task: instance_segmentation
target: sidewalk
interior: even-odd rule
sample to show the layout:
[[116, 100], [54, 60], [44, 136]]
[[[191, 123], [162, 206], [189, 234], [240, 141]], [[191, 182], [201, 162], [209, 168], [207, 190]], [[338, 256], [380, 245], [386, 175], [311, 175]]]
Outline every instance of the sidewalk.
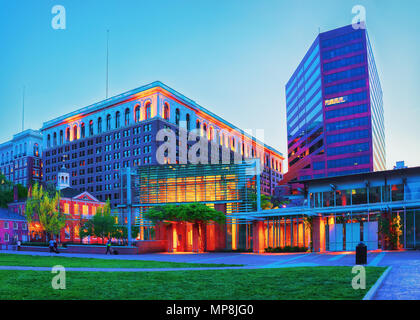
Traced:
[[417, 265], [413, 264], [397, 266], [395, 264], [392, 269], [378, 290], [376, 294], [373, 298], [375, 300], [420, 300], [420, 261]]

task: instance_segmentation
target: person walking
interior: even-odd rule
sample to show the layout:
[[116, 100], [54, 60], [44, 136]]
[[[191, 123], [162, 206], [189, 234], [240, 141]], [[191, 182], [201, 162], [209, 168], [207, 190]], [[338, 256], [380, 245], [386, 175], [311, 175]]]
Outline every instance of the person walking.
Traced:
[[109, 251], [110, 254], [112, 254], [111, 245], [111, 239], [108, 239], [106, 246], [107, 247], [106, 251], [106, 255], [107, 255]]
[[53, 252], [54, 252], [54, 241], [55, 240], [51, 239], [49, 241], [49, 249], [50, 253]]
[[58, 249], [58, 245], [57, 240], [54, 240], [54, 250], [57, 255], [59, 253]]
[[17, 240], [17, 251], [20, 251], [21, 243], [21, 241], [19, 240]]

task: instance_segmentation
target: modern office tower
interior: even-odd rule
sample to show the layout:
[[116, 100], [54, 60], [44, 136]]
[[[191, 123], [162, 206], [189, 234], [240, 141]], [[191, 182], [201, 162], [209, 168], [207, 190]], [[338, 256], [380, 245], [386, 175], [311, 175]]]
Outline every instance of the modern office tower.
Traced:
[[[44, 151], [43, 155], [45, 183], [54, 183], [58, 172], [64, 163], [70, 173], [71, 187], [82, 191], [86, 190], [102, 201], [109, 199], [113, 207], [119, 204], [121, 181], [120, 169], [139, 166], [160, 164], [156, 158], [156, 153], [162, 142], [157, 141], [156, 136], [161, 129], [172, 129], [179, 139], [180, 127], [190, 132], [195, 128], [203, 136], [217, 145], [219, 149], [229, 150], [230, 157], [234, 152], [245, 158], [261, 158], [261, 192], [268, 195], [274, 193], [274, 187], [281, 180], [283, 155], [247, 133], [160, 82], [154, 82], [144, 86], [83, 108], [44, 123], [42, 128]], [[179, 143], [177, 143], [177, 159], [180, 155]], [[190, 141], [187, 146], [190, 152], [192, 142]]]
[[20, 184], [24, 186], [28, 186], [32, 183], [41, 181], [42, 177], [42, 164], [41, 160], [42, 150], [42, 135], [39, 131], [28, 129], [13, 136], [11, 140], [4, 143], [0, 144], [0, 171], [7, 179], [15, 184]]
[[283, 181], [287, 182], [302, 179], [325, 177], [372, 171], [385, 170], [385, 158], [384, 114], [383, 109], [382, 92], [370, 41], [365, 28], [355, 29], [350, 25], [319, 34], [286, 85], [287, 126], [288, 142], [288, 171]]

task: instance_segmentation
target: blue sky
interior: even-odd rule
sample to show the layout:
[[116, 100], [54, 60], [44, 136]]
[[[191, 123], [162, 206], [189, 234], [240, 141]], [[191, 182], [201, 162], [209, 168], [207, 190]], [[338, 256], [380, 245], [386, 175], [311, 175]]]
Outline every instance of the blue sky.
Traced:
[[[161, 0], [157, 1], [38, 0], [18, 1], [0, 0], [0, 135], [0, 143], [9, 139], [21, 129], [22, 86], [26, 87], [25, 110], [25, 128], [40, 128], [43, 122], [105, 98], [106, 30], [110, 28], [109, 91], [112, 96], [156, 80], [160, 80], [215, 113], [244, 129], [265, 129], [265, 142], [287, 155], [284, 85], [287, 81], [318, 33], [352, 23], [351, 9], [355, 5], [363, 5], [366, 9], [367, 28], [373, 47], [384, 94], [387, 161], [387, 167], [391, 169], [396, 160], [405, 160], [409, 166], [420, 165], [419, 137], [420, 103], [420, 50], [419, 23], [420, 1], [379, 1], [322, 0], [318, 1], [290, 0]], [[51, 26], [53, 5], [63, 5], [66, 10], [66, 30], [54, 30]]]

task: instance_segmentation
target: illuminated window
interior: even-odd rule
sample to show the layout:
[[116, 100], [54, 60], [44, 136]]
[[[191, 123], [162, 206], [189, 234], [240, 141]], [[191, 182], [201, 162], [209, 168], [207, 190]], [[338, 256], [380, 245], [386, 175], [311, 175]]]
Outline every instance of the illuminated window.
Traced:
[[81, 138], [85, 138], [85, 125], [83, 122], [81, 125]]
[[79, 213], [79, 205], [78, 204], [74, 204], [74, 212], [72, 212], [76, 215], [80, 214]]
[[34, 145], [34, 156], [38, 157], [39, 155], [39, 146], [36, 142]]
[[83, 205], [83, 215], [87, 216], [89, 214], [88, 211], [89, 208], [88, 205]]
[[145, 119], [150, 119], [151, 117], [151, 103], [149, 102], [147, 102], [145, 108]]
[[78, 129], [76, 125], [73, 127], [73, 140], [77, 140], [78, 138]]
[[64, 203], [64, 208], [63, 206], [64, 212], [65, 214], [69, 214], [70, 213], [69, 210], [69, 204], [68, 203]]
[[139, 122], [140, 120], [140, 107], [141, 106], [137, 105], [135, 107], [135, 122]]
[[93, 131], [93, 120], [90, 120], [89, 123], [89, 136], [93, 136], [94, 132]]
[[169, 120], [169, 107], [168, 103], [165, 103], [163, 109], [163, 117], [165, 120]]

